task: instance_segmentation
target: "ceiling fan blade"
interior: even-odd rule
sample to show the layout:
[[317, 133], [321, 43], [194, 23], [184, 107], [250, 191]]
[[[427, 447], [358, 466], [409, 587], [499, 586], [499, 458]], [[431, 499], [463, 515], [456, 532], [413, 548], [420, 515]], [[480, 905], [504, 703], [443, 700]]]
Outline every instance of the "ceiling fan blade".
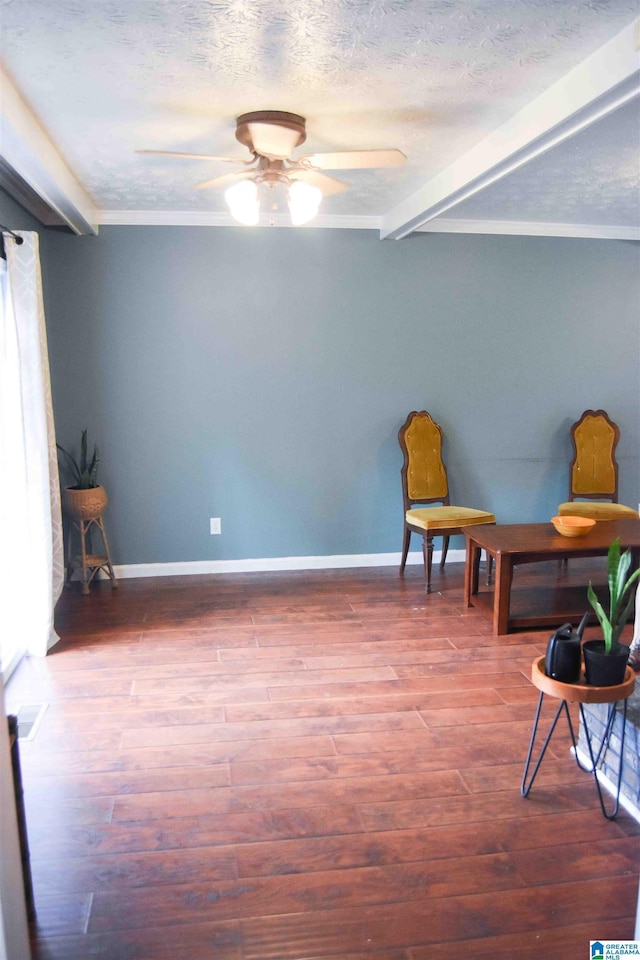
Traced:
[[227, 157], [212, 155], [207, 155], [192, 153], [144, 149], [134, 151], [138, 154], [175, 157], [179, 158], [196, 159], [211, 160], [221, 162], [226, 162], [240, 164], [249, 164], [253, 162], [253, 158], [247, 160], [240, 158]]
[[299, 161], [303, 161], [319, 169], [335, 170], [359, 169], [389, 167], [401, 165], [406, 160], [406, 156], [398, 149], [379, 149], [374, 150], [360, 150], [311, 154], [298, 158]]
[[327, 176], [315, 170], [302, 168], [292, 170], [287, 172], [291, 180], [300, 180], [317, 187], [321, 190], [324, 196], [328, 196], [340, 193], [348, 189], [348, 185], [332, 177]]
[[242, 171], [228, 174], [202, 182], [195, 185], [195, 189], [203, 189], [221, 186], [245, 179], [249, 179], [248, 171]]

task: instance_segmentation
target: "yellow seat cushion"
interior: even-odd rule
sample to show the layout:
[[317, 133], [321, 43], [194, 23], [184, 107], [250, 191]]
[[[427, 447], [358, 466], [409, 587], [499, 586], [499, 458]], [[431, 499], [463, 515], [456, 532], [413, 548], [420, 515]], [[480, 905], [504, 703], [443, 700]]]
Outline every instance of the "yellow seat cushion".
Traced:
[[621, 504], [615, 503], [592, 501], [575, 501], [562, 503], [558, 507], [558, 515], [563, 516], [571, 515], [590, 518], [596, 520], [607, 520], [639, 517], [638, 512], [632, 508]]
[[442, 507], [418, 508], [411, 509], [406, 512], [406, 521], [414, 526], [422, 528], [426, 531], [449, 528], [453, 526], [461, 526], [486, 523], [495, 523], [495, 516], [487, 512], [471, 508], [456, 506], [440, 506]]

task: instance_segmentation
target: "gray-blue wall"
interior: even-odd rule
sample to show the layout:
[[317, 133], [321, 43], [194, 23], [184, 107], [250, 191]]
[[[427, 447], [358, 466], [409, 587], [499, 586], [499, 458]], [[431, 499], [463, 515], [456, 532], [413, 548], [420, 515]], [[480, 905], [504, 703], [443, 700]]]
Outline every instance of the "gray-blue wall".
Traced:
[[[494, 510], [499, 522], [547, 521], [567, 493], [570, 425], [587, 407], [604, 407], [622, 430], [619, 454], [621, 500], [636, 506], [640, 497], [640, 245], [629, 242], [422, 234], [399, 242], [383, 241], [369, 231], [217, 228], [102, 227], [98, 237], [81, 238], [44, 230], [42, 255], [54, 403], [59, 441], [74, 446], [84, 425], [102, 449], [101, 477], [111, 498], [107, 519], [114, 561], [125, 564], [195, 560], [389, 552], [400, 550], [402, 516], [397, 433], [409, 410], [427, 408], [444, 428], [453, 501]], [[222, 537], [208, 534], [211, 516], [222, 517]]]

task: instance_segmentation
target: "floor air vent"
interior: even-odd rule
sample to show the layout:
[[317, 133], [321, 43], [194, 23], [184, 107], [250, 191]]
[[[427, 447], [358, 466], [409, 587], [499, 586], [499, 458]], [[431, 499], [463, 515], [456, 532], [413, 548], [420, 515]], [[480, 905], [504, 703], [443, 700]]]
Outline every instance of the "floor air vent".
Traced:
[[35, 738], [37, 731], [48, 705], [47, 703], [39, 703], [20, 706], [16, 713], [18, 724], [18, 739], [31, 741]]

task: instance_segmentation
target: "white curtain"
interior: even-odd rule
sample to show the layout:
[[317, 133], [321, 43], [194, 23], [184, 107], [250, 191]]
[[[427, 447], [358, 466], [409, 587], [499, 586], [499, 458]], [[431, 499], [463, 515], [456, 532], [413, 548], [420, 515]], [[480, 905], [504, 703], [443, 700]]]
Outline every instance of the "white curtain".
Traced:
[[54, 629], [54, 608], [64, 582], [64, 565], [60, 497], [39, 254], [39, 235], [34, 232], [17, 232], [23, 239], [21, 246], [5, 234], [6, 263], [0, 259], [0, 293], [2, 297], [0, 355], [0, 584], [3, 596], [0, 606], [0, 633], [15, 640], [29, 654], [43, 656], [59, 638]]

